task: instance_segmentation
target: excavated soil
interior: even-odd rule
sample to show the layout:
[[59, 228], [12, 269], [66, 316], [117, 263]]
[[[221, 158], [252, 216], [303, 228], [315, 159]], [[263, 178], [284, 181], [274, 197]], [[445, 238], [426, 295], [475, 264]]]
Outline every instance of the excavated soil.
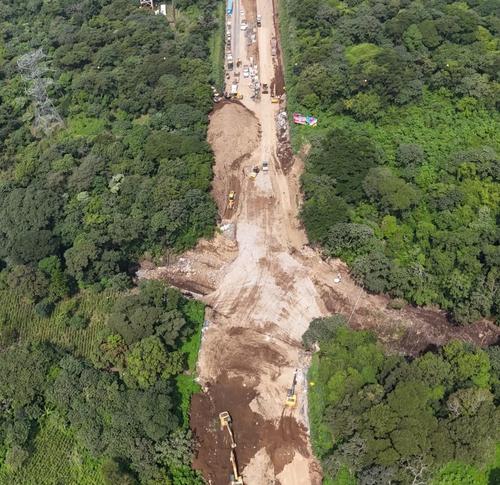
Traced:
[[[338, 260], [323, 260], [317, 251], [307, 246], [307, 240], [297, 216], [301, 200], [299, 186], [302, 162], [290, 156], [288, 132], [277, 132], [276, 120], [284, 105], [273, 104], [267, 96], [258, 101], [251, 100], [249, 80], [242, 80], [239, 87], [244, 101], [219, 103], [211, 115], [208, 138], [215, 155], [213, 191], [222, 221], [219, 234], [211, 241], [203, 241], [193, 250], [159, 268], [144, 265], [138, 273], [139, 278], [163, 278], [178, 287], [197, 295], [208, 305], [198, 364], [198, 376], [204, 392], [192, 397], [191, 425], [198, 443], [195, 465], [212, 485], [226, 485], [231, 470], [229, 438], [219, 429], [218, 416], [223, 410], [231, 413], [237, 446], [235, 451], [240, 471], [246, 484], [317, 485], [321, 484], [321, 470], [311, 451], [308, 434], [307, 371], [311, 359], [301, 347], [301, 337], [312, 319], [337, 312], [344, 313], [353, 327], [372, 329], [389, 350], [413, 354], [456, 337], [486, 346], [498, 339], [500, 329], [487, 321], [468, 327], [452, 327], [441, 313], [409, 307], [399, 311], [388, 308], [388, 298], [368, 294], [351, 279], [346, 265]], [[259, 69], [261, 79], [273, 79], [279, 92], [283, 83], [281, 57], [273, 58], [268, 47], [276, 31], [274, 5], [267, 0], [243, 0], [247, 16], [253, 18], [256, 9], [262, 16], [262, 27], [258, 29]], [[286, 395], [297, 369], [297, 407], [284, 412]], [[248, 51], [243, 33], [235, 29], [234, 34], [239, 36], [239, 47], [234, 54], [246, 65], [253, 50]], [[269, 173], [260, 172], [254, 181], [249, 177], [252, 167], [261, 164], [263, 159], [269, 161]], [[230, 190], [237, 191], [237, 204], [233, 210], [226, 209], [227, 195]], [[341, 283], [335, 283], [336, 276], [341, 275]]]
[[[212, 193], [218, 207], [220, 216], [227, 219], [236, 212], [241, 194], [241, 187], [240, 182], [241, 174], [240, 169], [242, 162], [248, 159], [259, 143], [260, 137], [259, 124], [254, 114], [239, 102], [232, 102], [224, 101], [219, 103], [211, 115], [208, 133], [208, 140], [217, 156], [217, 162], [214, 167], [214, 176]], [[235, 206], [232, 210], [227, 208], [228, 194], [232, 189], [236, 192]]]
[[199, 439], [197, 456], [193, 466], [209, 471], [204, 476], [214, 484], [226, 484], [232, 471], [229, 456], [231, 448], [228, 432], [220, 429], [218, 417], [221, 410], [228, 411], [233, 419], [233, 430], [236, 443], [245, 443], [244, 447], [237, 446], [237, 456], [240, 469], [246, 468], [263, 443], [267, 443], [265, 451], [272, 464], [274, 475], [279, 474], [294, 458], [298, 438], [302, 437], [299, 448], [304, 455], [308, 456], [306, 429], [291, 416], [284, 414], [277, 424], [264, 420], [258, 413], [249, 410], [250, 405], [257, 395], [257, 390], [245, 385], [242, 378], [231, 378], [224, 372], [215, 382], [207, 385], [206, 392], [193, 396], [191, 412], [191, 428]]

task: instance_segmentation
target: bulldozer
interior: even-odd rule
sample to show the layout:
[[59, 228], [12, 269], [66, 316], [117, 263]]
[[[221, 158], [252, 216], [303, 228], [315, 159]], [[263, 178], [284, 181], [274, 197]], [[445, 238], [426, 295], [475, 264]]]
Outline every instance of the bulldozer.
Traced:
[[230, 414], [226, 411], [224, 411], [219, 414], [220, 425], [222, 430], [226, 427], [228, 431], [230, 437], [231, 443], [231, 447], [233, 450], [236, 446], [236, 443], [234, 439], [234, 435], [232, 429], [232, 420]]
[[241, 475], [239, 475], [238, 469], [236, 461], [236, 457], [233, 449], [231, 449], [230, 454], [230, 460], [232, 465], [233, 471], [233, 472], [230, 476], [230, 485], [244, 485], [243, 480]]
[[287, 394], [286, 403], [285, 401], [286, 406], [290, 407], [291, 408], [295, 408], [297, 401], [296, 390], [295, 390], [297, 382], [297, 371], [296, 369], [293, 376], [292, 386], [288, 389]]
[[228, 209], [233, 209], [234, 207], [236, 195], [235, 191], [230, 191], [228, 197]]

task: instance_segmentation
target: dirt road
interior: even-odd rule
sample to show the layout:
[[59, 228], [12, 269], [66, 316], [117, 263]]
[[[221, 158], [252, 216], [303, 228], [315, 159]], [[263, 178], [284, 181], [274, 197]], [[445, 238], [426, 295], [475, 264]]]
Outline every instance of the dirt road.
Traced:
[[[300, 161], [291, 158], [286, 131], [276, 129], [276, 119], [283, 105], [271, 103], [270, 95], [262, 95], [261, 100], [252, 100], [249, 80], [240, 76], [239, 91], [244, 97], [241, 102], [227, 102], [217, 107], [212, 114], [208, 137], [215, 154], [215, 176], [213, 190], [222, 220], [221, 233], [211, 241], [204, 241], [177, 261], [162, 268], [144, 269], [139, 272], [140, 277], [165, 278], [175, 285], [200, 296], [209, 305], [198, 365], [199, 379], [205, 391], [192, 399], [191, 424], [200, 445], [195, 465], [213, 485], [227, 485], [231, 471], [229, 439], [218, 427], [218, 413], [228, 410], [233, 419], [238, 464], [246, 485], [301, 485], [321, 483], [320, 467], [312, 455], [308, 438], [306, 373], [309, 359], [300, 346], [301, 336], [313, 318], [336, 312], [350, 314], [352, 326], [374, 329], [385, 343], [397, 350], [418, 351], [433, 343], [439, 345], [458, 334], [440, 314], [411, 309], [396, 311], [387, 309], [387, 297], [367, 295], [353, 283], [344, 264], [339, 261], [323, 261], [316, 252], [306, 246], [307, 240], [298, 220]], [[260, 82], [282, 88], [283, 78], [279, 58], [271, 56], [271, 39], [276, 36], [274, 6], [269, 0], [237, 0], [236, 17], [244, 15], [250, 30], [258, 12], [262, 17], [262, 27], [257, 29], [257, 42], [249, 45], [246, 32], [239, 29], [234, 18], [231, 26], [238, 50], [235, 58], [250, 66], [250, 56], [257, 63]], [[484, 323], [466, 328], [458, 337], [486, 343], [498, 337], [497, 328]], [[298, 403], [294, 410], [287, 409], [284, 404], [295, 369], [298, 369]], [[269, 160], [269, 172], [260, 171], [255, 180], [249, 177], [252, 168], [264, 160]], [[236, 191], [236, 205], [234, 209], [227, 208], [227, 194], [232, 190]], [[341, 284], [333, 282], [339, 273], [342, 278]]]

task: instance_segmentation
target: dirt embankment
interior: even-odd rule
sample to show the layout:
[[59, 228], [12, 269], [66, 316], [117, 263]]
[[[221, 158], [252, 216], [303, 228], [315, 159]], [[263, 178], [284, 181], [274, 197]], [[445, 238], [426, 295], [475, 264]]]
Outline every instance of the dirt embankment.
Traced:
[[[241, 197], [241, 167], [243, 162], [248, 159], [258, 145], [260, 137], [260, 129], [258, 121], [253, 113], [240, 103], [223, 101], [219, 104], [210, 117], [210, 123], [208, 133], [208, 141], [211, 145], [216, 157], [217, 162], [214, 166], [213, 194], [222, 218], [229, 218], [237, 210], [238, 202]], [[228, 195], [231, 190], [236, 192], [235, 208], [231, 211], [227, 208]]]
[[[499, 329], [487, 323], [457, 329], [446, 322], [441, 313], [409, 308], [399, 311], [387, 309], [387, 298], [367, 294], [352, 281], [345, 264], [337, 260], [324, 261], [316, 251], [306, 245], [307, 239], [297, 217], [300, 203], [299, 180], [302, 163], [291, 155], [288, 130], [278, 122], [285, 105], [272, 104], [268, 94], [253, 101], [250, 80], [240, 80], [238, 91], [244, 95], [243, 102], [221, 102], [212, 113], [208, 135], [215, 157], [213, 192], [222, 221], [219, 234], [211, 241], [202, 241], [197, 247], [161, 268], [143, 267], [137, 276], [147, 278], [164, 278], [176, 286], [198, 295], [208, 304], [198, 365], [198, 374], [204, 393], [192, 397], [191, 426], [199, 443], [195, 465], [213, 485], [226, 485], [231, 470], [229, 437], [219, 429], [218, 414], [228, 410], [233, 419], [238, 465], [246, 484], [317, 485], [321, 483], [320, 468], [311, 451], [308, 434], [307, 387], [306, 375], [310, 357], [302, 349], [300, 341], [311, 320], [337, 312], [346, 314], [354, 327], [373, 329], [389, 349], [413, 354], [433, 345], [441, 345], [453, 337], [486, 345], [498, 338]], [[273, 81], [279, 94], [283, 92], [281, 56], [272, 56], [269, 45], [277, 32], [273, 2], [266, 0], [243, 0], [248, 18], [254, 18], [256, 9], [262, 16], [262, 27], [258, 29], [258, 54], [261, 82]], [[287, 408], [285, 402], [295, 370], [298, 370], [297, 405], [292, 411]], [[248, 65], [256, 44], [249, 49], [243, 31], [233, 29], [240, 37], [238, 55]], [[269, 171], [259, 173], [255, 179], [248, 178], [251, 168], [256, 165], [262, 166], [262, 160], [269, 160]], [[231, 210], [227, 208], [227, 197], [230, 190], [236, 191], [236, 206]], [[342, 282], [334, 283], [339, 273]]]

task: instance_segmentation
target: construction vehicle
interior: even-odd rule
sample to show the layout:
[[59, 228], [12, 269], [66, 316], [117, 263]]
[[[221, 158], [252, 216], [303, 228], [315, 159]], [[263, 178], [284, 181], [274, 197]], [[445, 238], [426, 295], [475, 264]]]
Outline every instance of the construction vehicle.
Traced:
[[258, 173], [259, 173], [260, 169], [258, 166], [254, 166], [250, 174], [250, 178], [254, 180], [255, 180]]
[[230, 476], [230, 485], [244, 485], [242, 477], [238, 472], [238, 469], [236, 461], [236, 457], [233, 449], [231, 449], [230, 454], [230, 460], [232, 465], [233, 471], [233, 472]]
[[233, 66], [234, 66], [232, 54], [227, 54], [227, 66], [228, 70], [233, 70]]
[[293, 376], [292, 386], [288, 389], [287, 394], [286, 402], [285, 403], [287, 407], [294, 408], [296, 405], [297, 399], [296, 392], [295, 387], [296, 389], [297, 379], [297, 371], [296, 369]]
[[257, 17], [256, 21], [257, 23], [257, 27], [261, 27], [262, 23], [262, 20], [261, 15], [258, 14]]
[[219, 413], [219, 417], [221, 428], [222, 431], [225, 427], [226, 428], [229, 434], [231, 442], [231, 448], [235, 448], [236, 446], [232, 429], [232, 420], [230, 414], [226, 411]]
[[262, 171], [264, 172], [268, 172], [269, 170], [269, 162], [265, 160], [266, 161], [262, 161]]
[[280, 99], [277, 97], [271, 97], [271, 101], [274, 105], [275, 104], [279, 103]]
[[262, 94], [268, 94], [269, 92], [268, 84], [264, 83], [263, 82], [262, 89]]
[[233, 209], [234, 207], [236, 194], [235, 191], [230, 191], [228, 197], [228, 209]]

